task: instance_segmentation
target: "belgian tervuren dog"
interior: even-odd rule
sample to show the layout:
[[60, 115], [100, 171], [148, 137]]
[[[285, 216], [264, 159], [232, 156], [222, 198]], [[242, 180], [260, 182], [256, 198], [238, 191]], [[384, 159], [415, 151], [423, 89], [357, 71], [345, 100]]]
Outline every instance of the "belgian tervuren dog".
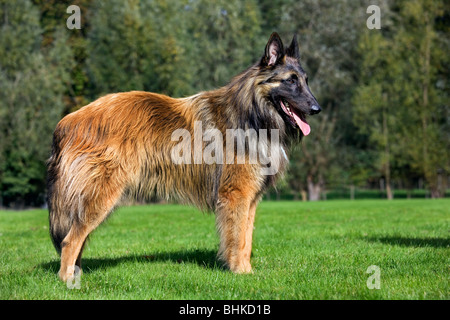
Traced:
[[[266, 46], [262, 59], [234, 78], [224, 87], [185, 98], [177, 99], [154, 93], [135, 91], [104, 96], [62, 119], [54, 132], [52, 154], [48, 162], [48, 202], [51, 238], [61, 257], [60, 278], [65, 281], [72, 277], [76, 266], [81, 267], [81, 257], [84, 244], [89, 234], [100, 225], [125, 195], [142, 195], [155, 194], [161, 197], [175, 199], [214, 212], [220, 241], [219, 256], [230, 270], [236, 273], [251, 273], [250, 259], [253, 227], [256, 207], [263, 193], [284, 171], [288, 162], [286, 151], [311, 131], [305, 117], [320, 112], [319, 104], [309, 89], [307, 75], [300, 65], [298, 44], [295, 36], [289, 47], [285, 48], [278, 34], [273, 32]], [[206, 161], [201, 152], [207, 152], [211, 161]], [[257, 157], [250, 160], [252, 151]], [[195, 129], [201, 127], [200, 135]]]

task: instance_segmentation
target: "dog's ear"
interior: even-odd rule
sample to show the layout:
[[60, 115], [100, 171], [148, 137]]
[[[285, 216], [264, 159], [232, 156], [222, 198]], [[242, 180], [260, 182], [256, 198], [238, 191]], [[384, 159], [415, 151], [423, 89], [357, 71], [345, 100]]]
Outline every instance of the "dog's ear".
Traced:
[[287, 56], [294, 58], [298, 60], [300, 58], [298, 42], [297, 41], [297, 35], [295, 34], [289, 47], [286, 51]]
[[273, 66], [280, 63], [283, 59], [284, 55], [285, 55], [284, 48], [282, 41], [278, 34], [275, 31], [271, 36], [265, 48], [265, 53], [260, 63], [264, 66]]

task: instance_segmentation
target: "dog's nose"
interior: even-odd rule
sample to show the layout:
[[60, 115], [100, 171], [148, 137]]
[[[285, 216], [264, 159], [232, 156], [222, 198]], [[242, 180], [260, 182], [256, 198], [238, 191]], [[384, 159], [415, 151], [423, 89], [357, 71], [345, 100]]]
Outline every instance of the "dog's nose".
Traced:
[[321, 110], [320, 106], [316, 105], [314, 105], [311, 107], [310, 114], [312, 115], [317, 114], [321, 112]]

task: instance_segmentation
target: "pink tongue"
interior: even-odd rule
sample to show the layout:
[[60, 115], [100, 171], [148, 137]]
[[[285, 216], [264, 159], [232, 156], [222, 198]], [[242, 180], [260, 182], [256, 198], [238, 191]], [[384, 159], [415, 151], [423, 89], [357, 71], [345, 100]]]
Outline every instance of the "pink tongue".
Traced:
[[306, 136], [310, 133], [311, 130], [309, 124], [308, 124], [300, 119], [294, 112], [293, 114], [294, 118], [296, 122], [300, 128], [305, 137]]

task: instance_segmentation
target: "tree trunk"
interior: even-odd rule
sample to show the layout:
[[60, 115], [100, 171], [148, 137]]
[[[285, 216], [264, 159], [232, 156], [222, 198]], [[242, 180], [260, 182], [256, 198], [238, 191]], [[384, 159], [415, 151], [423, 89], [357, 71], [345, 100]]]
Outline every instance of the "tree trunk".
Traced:
[[321, 182], [315, 183], [310, 175], [307, 179], [308, 195], [309, 201], [316, 201], [320, 200], [321, 190]]
[[[389, 134], [387, 122], [387, 116], [386, 112], [383, 112], [383, 131], [385, 147], [384, 173], [386, 181], [386, 191], [388, 201], [393, 199], [393, 193], [391, 187], [390, 157], [389, 138]], [[387, 103], [387, 99], [385, 95], [384, 98], [386, 105]]]
[[307, 191], [302, 189], [301, 192], [302, 201], [305, 202], [307, 201]]
[[430, 76], [431, 43], [431, 39], [432, 27], [430, 19], [425, 20], [426, 28], [424, 61], [423, 74], [423, 81], [422, 111], [421, 118], [422, 116], [422, 127], [423, 135], [422, 139], [423, 147], [422, 151], [423, 155], [423, 167], [425, 178], [428, 182], [431, 198], [439, 198], [444, 196], [439, 187], [439, 176], [437, 173], [437, 168], [430, 158], [428, 147], [429, 135], [428, 136], [429, 98]]
[[431, 199], [432, 198], [441, 198], [442, 196], [441, 192], [440, 192], [439, 188], [430, 188]]
[[389, 182], [388, 184], [387, 182], [386, 186], [386, 190], [387, 198], [388, 200], [392, 200], [393, 198], [393, 193]]

